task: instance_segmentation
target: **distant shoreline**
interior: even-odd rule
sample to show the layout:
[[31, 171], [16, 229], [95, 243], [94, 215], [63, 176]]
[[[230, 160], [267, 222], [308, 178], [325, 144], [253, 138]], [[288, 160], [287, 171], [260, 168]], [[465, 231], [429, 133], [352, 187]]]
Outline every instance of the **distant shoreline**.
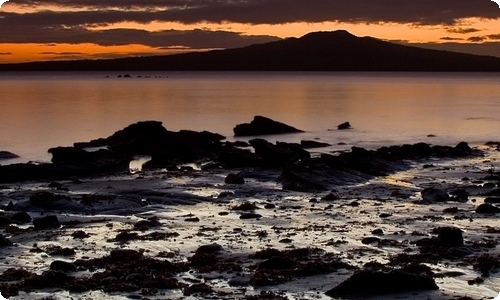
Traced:
[[123, 72], [142, 71], [317, 71], [414, 72], [500, 72], [500, 57], [482, 56], [455, 52], [435, 50], [402, 45], [383, 41], [370, 37], [357, 37], [345, 31], [340, 30], [332, 32], [316, 32], [310, 33], [300, 38], [292, 38], [264, 44], [257, 44], [241, 48], [156, 56], [119, 58], [115, 59], [58, 61], [30, 62], [22, 63], [0, 64], [0, 71], [119, 71]]

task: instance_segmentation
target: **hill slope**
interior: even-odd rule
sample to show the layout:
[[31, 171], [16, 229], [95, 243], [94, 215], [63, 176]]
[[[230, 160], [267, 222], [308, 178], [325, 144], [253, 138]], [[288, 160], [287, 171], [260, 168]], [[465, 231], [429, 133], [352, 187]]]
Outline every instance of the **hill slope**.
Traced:
[[357, 37], [345, 31], [335, 31], [333, 32], [317, 32], [308, 34], [300, 38], [292, 38], [270, 43], [254, 45], [242, 48], [162, 56], [140, 57], [134, 57], [106, 60], [92, 60], [37, 62], [17, 64], [6, 64], [0, 65], [0, 71], [14, 70], [63, 71], [67, 70], [78, 71], [90, 70], [101, 71], [162, 71], [171, 70], [194, 71], [491, 71], [500, 72], [500, 58], [426, 49], [395, 44], [368, 37]]

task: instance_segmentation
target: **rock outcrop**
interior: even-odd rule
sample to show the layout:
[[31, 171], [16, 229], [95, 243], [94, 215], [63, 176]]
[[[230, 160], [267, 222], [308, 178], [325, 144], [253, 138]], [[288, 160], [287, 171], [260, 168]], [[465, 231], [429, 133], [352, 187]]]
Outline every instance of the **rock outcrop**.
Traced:
[[366, 270], [362, 270], [353, 274], [350, 278], [326, 292], [326, 296], [335, 297], [353, 296], [356, 297], [365, 296], [384, 295], [389, 294], [428, 290], [437, 290], [438, 288], [433, 278], [428, 276], [411, 274], [399, 270], [395, 270], [388, 272]]
[[248, 136], [267, 135], [278, 134], [297, 133], [304, 132], [296, 128], [280, 122], [275, 121], [271, 119], [261, 116], [255, 116], [253, 120], [249, 123], [240, 124], [236, 125], [233, 130], [235, 136]]

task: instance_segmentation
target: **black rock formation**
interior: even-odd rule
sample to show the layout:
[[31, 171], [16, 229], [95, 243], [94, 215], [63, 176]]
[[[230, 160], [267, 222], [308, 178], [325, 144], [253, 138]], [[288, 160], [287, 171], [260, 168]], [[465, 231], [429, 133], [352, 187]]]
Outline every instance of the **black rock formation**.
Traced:
[[240, 124], [236, 126], [233, 130], [235, 136], [248, 136], [267, 135], [276, 134], [297, 133], [304, 132], [300, 130], [293, 127], [280, 122], [275, 121], [271, 119], [261, 116], [255, 116], [253, 120], [249, 123]]
[[433, 278], [428, 276], [411, 274], [399, 270], [395, 270], [388, 272], [366, 270], [362, 270], [355, 273], [345, 281], [325, 293], [331, 297], [358, 296], [366, 296], [383, 295], [388, 294], [427, 290], [437, 290], [438, 288]]

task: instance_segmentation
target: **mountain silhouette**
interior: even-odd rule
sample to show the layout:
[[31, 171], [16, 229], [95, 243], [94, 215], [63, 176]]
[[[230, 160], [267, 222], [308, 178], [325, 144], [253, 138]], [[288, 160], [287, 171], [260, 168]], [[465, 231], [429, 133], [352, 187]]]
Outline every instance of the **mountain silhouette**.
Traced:
[[25, 71], [445, 71], [449, 72], [478, 71], [500, 72], [500, 58], [445, 51], [427, 49], [391, 43], [370, 37], [357, 37], [344, 30], [329, 32], [316, 32], [310, 33], [300, 38], [290, 38], [274, 42], [253, 45], [241, 48], [160, 56], [134, 57], [115, 59], [37, 62], [0, 65], [0, 71], [10, 71], [14, 70]]

